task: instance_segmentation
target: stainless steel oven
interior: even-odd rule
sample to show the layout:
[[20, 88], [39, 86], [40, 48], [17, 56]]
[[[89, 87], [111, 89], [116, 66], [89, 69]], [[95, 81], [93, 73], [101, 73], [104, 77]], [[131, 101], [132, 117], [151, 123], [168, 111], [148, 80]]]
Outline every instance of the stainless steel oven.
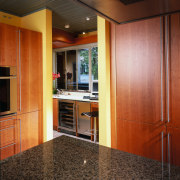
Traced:
[[0, 66], [0, 116], [16, 113], [17, 111], [17, 82], [16, 71], [16, 67], [10, 67]]

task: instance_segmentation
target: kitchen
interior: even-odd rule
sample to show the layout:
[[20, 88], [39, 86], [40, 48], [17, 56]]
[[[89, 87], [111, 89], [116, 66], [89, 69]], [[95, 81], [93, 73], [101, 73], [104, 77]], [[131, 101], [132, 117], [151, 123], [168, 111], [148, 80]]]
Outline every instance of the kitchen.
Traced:
[[[8, 151], [22, 152], [1, 161], [1, 177], [5, 179], [17, 179], [17, 177], [47, 179], [45, 178], [72, 179], [111, 179], [115, 178], [130, 179], [159, 179], [164, 178], [179, 179], [179, 153], [180, 149], [178, 141], [179, 137], [179, 72], [179, 12], [180, 6], [178, 1], [168, 2], [165, 9], [163, 2], [159, 4], [161, 11], [157, 8], [153, 9], [152, 0], [147, 0], [124, 5], [120, 2], [115, 1], [110, 3], [98, 1], [101, 5], [84, 1], [72, 1], [79, 8], [89, 8], [97, 11], [102, 16], [97, 18], [97, 40], [88, 44], [98, 43], [98, 97], [99, 125], [98, 138], [99, 144], [72, 138], [65, 135], [51, 140], [53, 136], [53, 108], [52, 104], [54, 99], [59, 100], [71, 96], [71, 101], [78, 96], [72, 89], [85, 88], [81, 95], [75, 103], [76, 115], [74, 137], [79, 136], [77, 121], [77, 103], [91, 94], [86, 94], [87, 89], [91, 91], [93, 87], [93, 80], [86, 63], [81, 66], [78, 57], [84, 58], [79, 55], [81, 50], [86, 51], [89, 47], [82, 47], [82, 44], [77, 44], [75, 49], [68, 45], [63, 45], [64, 41], [56, 39], [53, 43], [52, 15], [50, 10], [46, 9], [22, 16], [9, 15], [3, 11], [0, 20], [0, 39], [1, 43], [0, 48], [0, 65], [5, 66], [7, 62], [17, 67], [16, 77], [11, 79], [17, 79], [17, 112], [7, 126], [7, 116], [1, 116], [1, 132], [4, 132], [2, 128], [17, 127], [16, 145], [11, 142], [15, 148]], [[55, 62], [65, 56], [64, 64], [68, 64], [68, 53], [75, 56], [74, 74], [67, 66], [56, 80], [52, 80], [52, 72], [59, 74]], [[65, 88], [59, 88], [60, 95], [52, 95], [52, 87], [57, 88], [59, 80]], [[10, 137], [10, 133], [1, 136], [1, 148], [7, 145], [5, 141]], [[62, 46], [54, 53], [51, 46]], [[151, 11], [142, 11], [146, 7], [152, 7]], [[80, 114], [92, 111], [85, 109]], [[89, 120], [87, 129], [92, 128]], [[83, 79], [77, 77], [81, 77], [79, 73], [83, 73]], [[69, 74], [63, 80], [63, 74]], [[10, 38], [8, 32], [14, 33]], [[132, 7], [140, 11], [132, 11]], [[110, 18], [110, 22], [102, 17]], [[122, 25], [121, 22], [130, 22]], [[87, 81], [91, 82], [88, 88]], [[5, 97], [1, 96], [3, 103]], [[89, 78], [85, 75], [89, 72]], [[9, 75], [15, 75], [10, 73], [5, 72]], [[35, 171], [34, 166], [38, 168]], [[56, 53], [58, 57], [56, 61]]]

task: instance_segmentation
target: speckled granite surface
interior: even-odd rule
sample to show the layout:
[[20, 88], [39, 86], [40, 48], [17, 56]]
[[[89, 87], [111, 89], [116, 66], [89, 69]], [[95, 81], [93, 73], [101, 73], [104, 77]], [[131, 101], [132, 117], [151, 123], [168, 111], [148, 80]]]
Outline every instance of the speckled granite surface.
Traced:
[[[161, 163], [156, 161], [145, 158], [109, 148], [108, 148], [80, 140], [64, 136], [62, 136], [57, 138], [11, 157], [0, 162], [0, 180], [9, 179], [37, 179], [44, 179], [48, 180], [53, 179], [66, 179], [64, 180], [75, 179], [79, 180], [82, 179], [113, 179], [111, 180], [118, 179], [163, 179], [169, 179], [168, 170], [166, 164], [164, 167], [164, 171], [162, 171]], [[171, 179], [180, 179], [180, 167], [171, 167]]]

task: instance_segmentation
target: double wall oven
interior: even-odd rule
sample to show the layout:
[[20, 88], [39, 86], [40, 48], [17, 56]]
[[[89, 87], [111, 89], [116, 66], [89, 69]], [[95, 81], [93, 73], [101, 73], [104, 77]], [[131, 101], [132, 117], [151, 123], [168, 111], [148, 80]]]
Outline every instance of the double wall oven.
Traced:
[[9, 115], [17, 112], [17, 82], [16, 71], [16, 67], [10, 67], [0, 66], [0, 116]]

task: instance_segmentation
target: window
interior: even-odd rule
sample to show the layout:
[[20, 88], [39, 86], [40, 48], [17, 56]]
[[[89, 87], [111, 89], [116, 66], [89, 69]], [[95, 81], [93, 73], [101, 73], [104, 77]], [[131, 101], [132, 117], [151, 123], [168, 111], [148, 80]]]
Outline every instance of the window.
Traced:
[[67, 62], [66, 68], [67, 84], [67, 89], [70, 90], [76, 90], [76, 50], [71, 50], [66, 52], [67, 56], [67, 60], [66, 64]]
[[91, 45], [86, 45], [73, 48], [74, 47], [57, 50], [56, 55], [56, 73], [59, 72], [61, 76], [61, 77], [56, 80], [56, 88], [60, 89], [73, 90], [78, 90], [91, 91], [92, 86], [92, 82], [96, 80], [97, 83], [98, 77], [98, 49], [96, 44], [89, 44]]
[[93, 47], [91, 50], [91, 59], [92, 73], [92, 80], [98, 80], [98, 48], [97, 47]]
[[89, 49], [80, 49], [82, 50], [78, 50], [78, 90], [89, 90]]

